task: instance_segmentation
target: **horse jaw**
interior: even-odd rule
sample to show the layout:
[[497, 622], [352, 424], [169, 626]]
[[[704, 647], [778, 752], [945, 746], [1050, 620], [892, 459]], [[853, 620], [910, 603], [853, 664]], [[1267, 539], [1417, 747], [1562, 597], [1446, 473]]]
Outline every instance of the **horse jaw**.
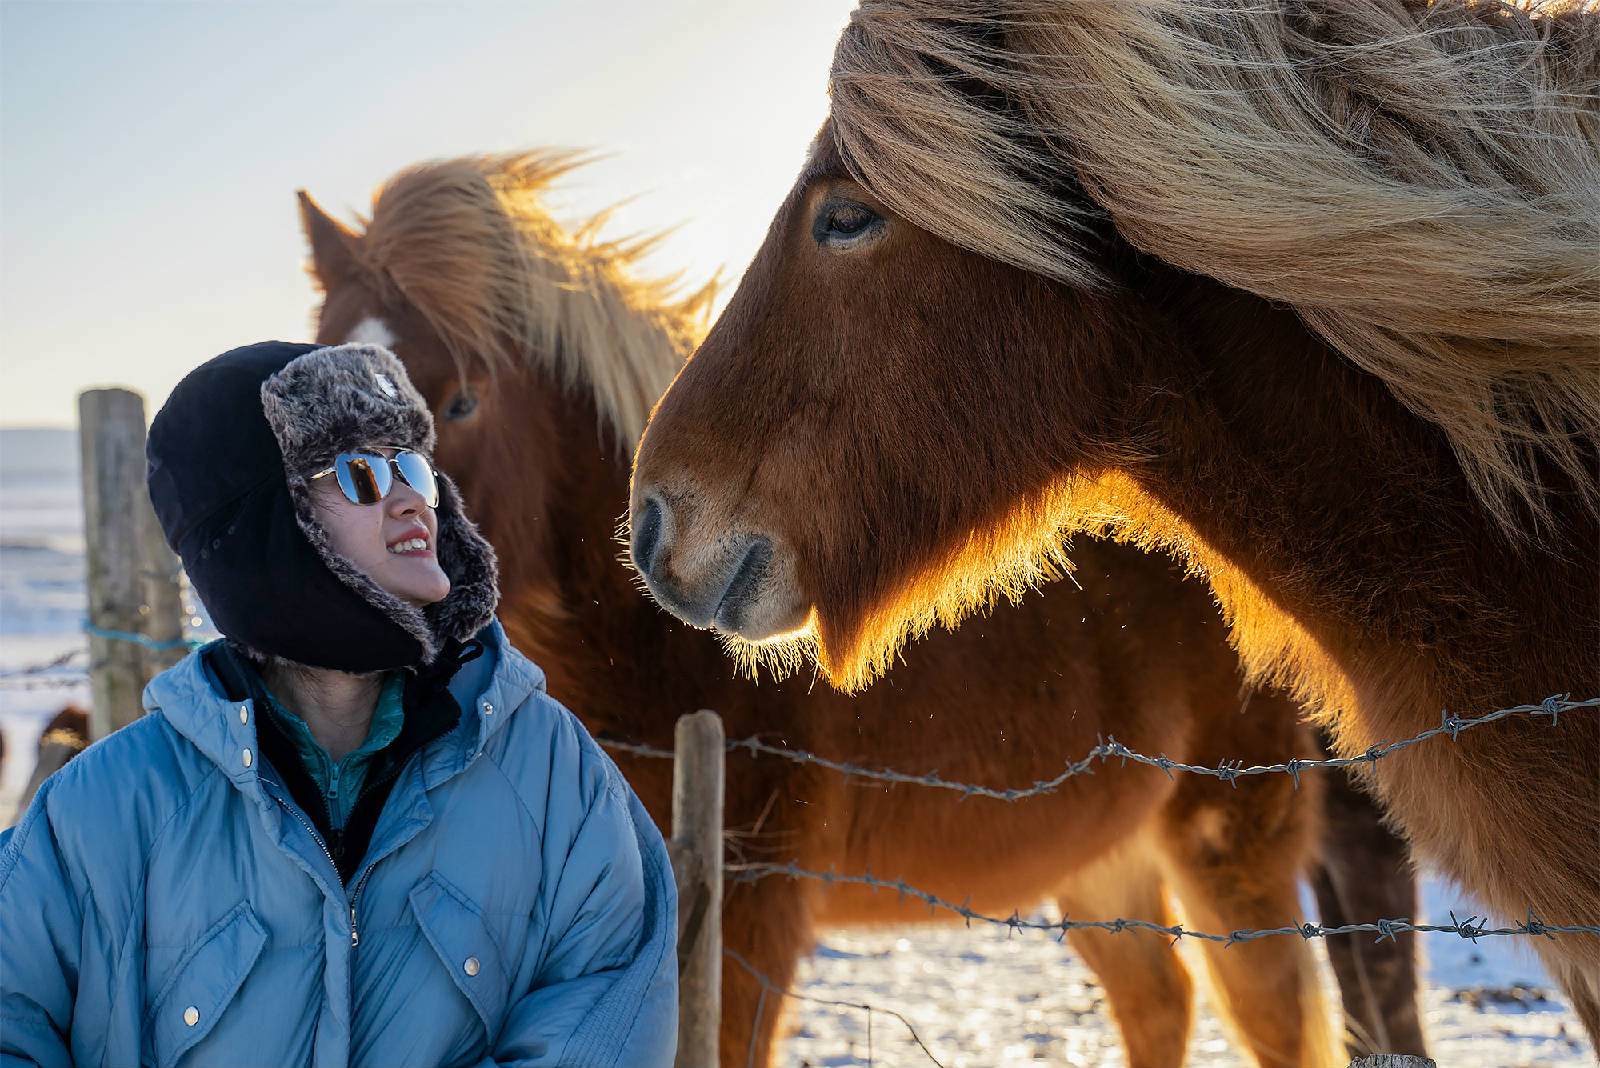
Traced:
[[[768, 655], [782, 663], [804, 654], [816, 659], [820, 673], [834, 689], [855, 694], [892, 669], [907, 645], [925, 636], [936, 624], [954, 631], [967, 615], [989, 611], [1003, 600], [1016, 603], [1029, 592], [1072, 573], [1071, 539], [1078, 535], [1118, 541], [1169, 555], [1210, 585], [1230, 626], [1230, 642], [1238, 649], [1247, 675], [1254, 683], [1288, 688], [1314, 713], [1325, 716], [1353, 700], [1350, 682], [1323, 647], [1222, 553], [1126, 473], [1067, 474], [1038, 495], [1021, 502], [990, 529], [974, 529], [964, 543], [914, 575], [887, 577], [891, 591], [853, 619], [818, 605], [799, 640]], [[728, 649], [744, 663], [765, 662], [761, 650]]]

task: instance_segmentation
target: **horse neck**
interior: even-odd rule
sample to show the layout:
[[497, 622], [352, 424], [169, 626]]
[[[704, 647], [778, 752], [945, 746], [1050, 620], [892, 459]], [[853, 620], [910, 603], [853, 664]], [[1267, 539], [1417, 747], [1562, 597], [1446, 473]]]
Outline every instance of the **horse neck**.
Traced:
[[544, 382], [532, 395], [554, 396], [555, 443], [518, 462], [538, 465], [548, 476], [543, 507], [522, 509], [515, 525], [503, 524], [505, 544], [488, 532], [508, 561], [503, 587], [502, 617], [515, 645], [545, 669], [550, 692], [577, 714], [591, 730], [636, 740], [671, 745], [673, 723], [665, 709], [692, 710], [704, 704], [703, 695], [690, 691], [695, 680], [727, 676], [727, 663], [712, 639], [670, 620], [638, 589], [633, 571], [624, 562], [616, 526], [627, 508], [630, 452], [616, 447], [610, 430], [602, 430], [593, 403]]
[[1600, 685], [1594, 674], [1595, 624], [1571, 618], [1574, 605], [1594, 606], [1596, 531], [1592, 516], [1577, 515], [1565, 544], [1518, 544], [1495, 527], [1470, 492], [1442, 434], [1406, 411], [1387, 391], [1313, 337], [1294, 316], [1209, 280], [1182, 276], [1164, 280], [1155, 297], [1160, 336], [1185, 339], [1151, 359], [1144, 395], [1145, 456], [1131, 471], [1144, 500], [1135, 525], [1198, 559], [1230, 615], [1246, 663], [1300, 685], [1302, 697], [1408, 711], [1414, 720], [1376, 724], [1379, 730], [1432, 726], [1440, 703], [1462, 713], [1539, 699], [1554, 685]]

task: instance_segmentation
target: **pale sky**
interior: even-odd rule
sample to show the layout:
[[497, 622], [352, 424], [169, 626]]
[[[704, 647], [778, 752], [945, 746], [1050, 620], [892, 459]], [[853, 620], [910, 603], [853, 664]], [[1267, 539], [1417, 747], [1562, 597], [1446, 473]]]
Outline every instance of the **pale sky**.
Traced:
[[678, 227], [650, 266], [702, 280], [719, 267], [734, 282], [753, 255], [827, 108], [826, 79], [833, 46], [855, 0], [529, 0], [501, 3], [28, 3], [0, 0], [0, 425], [75, 425], [78, 390], [118, 384], [142, 391], [151, 415], [185, 371], [229, 347], [269, 338], [307, 340], [316, 296], [308, 280], [294, 194], [301, 186], [341, 221], [367, 209], [374, 188], [398, 169], [423, 159], [550, 145], [589, 146], [610, 156], [568, 178], [553, 203], [559, 218], [576, 218], [631, 196], [608, 233]]

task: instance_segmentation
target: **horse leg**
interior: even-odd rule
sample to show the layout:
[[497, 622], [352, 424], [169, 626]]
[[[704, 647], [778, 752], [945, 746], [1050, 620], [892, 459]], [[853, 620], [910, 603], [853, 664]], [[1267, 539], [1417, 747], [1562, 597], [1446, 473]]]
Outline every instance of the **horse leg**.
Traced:
[[[1382, 824], [1378, 803], [1345, 774], [1334, 770], [1324, 781], [1324, 835], [1319, 867], [1310, 875], [1324, 926], [1371, 922], [1380, 918], [1417, 918], [1416, 886], [1406, 843]], [[1426, 1055], [1417, 996], [1415, 939], [1374, 942], [1368, 937], [1337, 936], [1326, 939], [1327, 950], [1338, 981], [1345, 1013], [1347, 1050], [1351, 1058], [1378, 1053]]]
[[1600, 974], [1578, 962], [1559, 954], [1549, 952], [1541, 946], [1540, 957], [1551, 977], [1565, 996], [1574, 1014], [1595, 1045], [1596, 1051], [1600, 1053]]
[[774, 988], [791, 989], [800, 956], [809, 950], [815, 940], [801, 882], [772, 879], [754, 885], [731, 885], [723, 900], [723, 945], [744, 959], [749, 968], [725, 953], [722, 968], [722, 1016], [719, 1037], [720, 1064], [728, 1067], [775, 1064], [774, 1049], [786, 999], [762, 983], [751, 970], [763, 976]]
[[[1296, 793], [1286, 777], [1240, 779], [1235, 790], [1194, 777], [1186, 781], [1165, 813], [1162, 845], [1168, 878], [1190, 927], [1213, 933], [1284, 926], [1298, 914], [1298, 878], [1316, 839], [1315, 787]], [[1242, 1043], [1260, 1066], [1344, 1064], [1321, 992], [1315, 958], [1305, 940], [1292, 936], [1270, 936], [1230, 945], [1207, 941], [1201, 947], [1216, 992], [1217, 1010], [1233, 1024]]]
[[[1163, 935], [1133, 930], [1116, 933], [1074, 929], [1067, 939], [1098, 977], [1120, 1033], [1130, 1068], [1182, 1064], [1187, 1047], [1191, 1020], [1192, 983], [1180, 957]], [[1081, 920], [1146, 919], [1169, 926], [1173, 921], [1157, 866], [1145, 852], [1134, 847], [1078, 871], [1057, 892], [1056, 900], [1064, 915]]]

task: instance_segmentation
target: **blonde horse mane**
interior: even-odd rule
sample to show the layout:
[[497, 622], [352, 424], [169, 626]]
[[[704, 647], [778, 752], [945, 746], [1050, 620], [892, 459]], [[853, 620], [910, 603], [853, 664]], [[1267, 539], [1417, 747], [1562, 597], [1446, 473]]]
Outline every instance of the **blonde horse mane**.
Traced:
[[379, 283], [395, 287], [427, 320], [460, 366], [477, 359], [496, 371], [524, 360], [545, 360], [568, 388], [588, 388], [602, 419], [630, 455], [653, 406], [704, 333], [716, 280], [685, 296], [675, 296], [676, 281], [635, 278], [636, 263], [660, 237], [604, 241], [599, 238], [605, 212], [570, 232], [550, 217], [540, 199], [553, 182], [585, 162], [575, 151], [542, 150], [516, 154], [477, 156], [418, 164], [395, 175], [378, 190], [359, 254]]
[[897, 212], [924, 229], [977, 253], [1078, 286], [1105, 286], [1088, 248], [1093, 230], [1108, 219], [1129, 243], [1175, 265], [1293, 307], [1311, 328], [1446, 434], [1474, 490], [1498, 524], [1516, 530], [1516, 500], [1542, 516], [1548, 507], [1537, 464], [1551, 461], [1571, 478], [1589, 509], [1600, 507], [1595, 447], [1600, 435], [1600, 14], [1593, 5], [1397, 0], [864, 0], [836, 48], [831, 84], [834, 138], [852, 174]]

